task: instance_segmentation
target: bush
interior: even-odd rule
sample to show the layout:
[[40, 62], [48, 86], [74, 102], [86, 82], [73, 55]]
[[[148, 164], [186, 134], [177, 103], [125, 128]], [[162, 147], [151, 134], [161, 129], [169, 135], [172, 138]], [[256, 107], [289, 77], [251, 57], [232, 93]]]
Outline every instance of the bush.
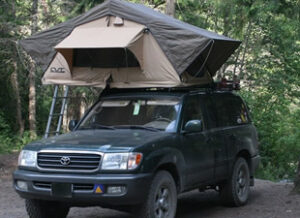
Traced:
[[23, 136], [18, 136], [15, 134], [13, 132], [11, 127], [6, 120], [4, 115], [3, 112], [0, 111], [0, 154], [5, 153], [9, 153], [14, 151], [18, 151], [25, 145], [32, 141], [29, 132], [24, 132]]
[[33, 141], [30, 137], [30, 133], [27, 131], [26, 133], [25, 131], [22, 137], [18, 136], [12, 136], [12, 134], [8, 135], [2, 134], [1, 132], [0, 137], [0, 154], [9, 153], [21, 150], [24, 146], [32, 141]]
[[249, 91], [241, 93], [251, 109], [252, 119], [258, 131], [260, 144], [260, 153], [262, 157], [260, 168], [257, 172], [256, 176], [263, 179], [267, 179], [275, 181], [285, 179], [293, 179], [296, 173], [296, 171], [300, 154], [300, 122], [299, 124], [300, 116], [300, 108], [287, 101], [285, 97], [281, 96], [275, 96], [267, 90], [263, 89], [254, 92]]

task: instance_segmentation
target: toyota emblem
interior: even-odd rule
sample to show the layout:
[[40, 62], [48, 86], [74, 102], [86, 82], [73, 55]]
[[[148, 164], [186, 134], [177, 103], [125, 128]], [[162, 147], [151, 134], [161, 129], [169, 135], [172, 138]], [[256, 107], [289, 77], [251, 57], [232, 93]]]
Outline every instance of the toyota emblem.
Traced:
[[60, 163], [65, 166], [69, 165], [71, 161], [70, 157], [64, 156], [60, 159]]

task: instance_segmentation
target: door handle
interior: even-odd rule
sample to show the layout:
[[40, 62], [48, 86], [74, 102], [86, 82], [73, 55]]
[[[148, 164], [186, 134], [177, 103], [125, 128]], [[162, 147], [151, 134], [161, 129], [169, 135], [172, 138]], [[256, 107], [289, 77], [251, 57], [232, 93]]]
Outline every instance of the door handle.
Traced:
[[236, 140], [236, 135], [234, 134], [230, 134], [229, 139], [234, 140]]
[[206, 143], [211, 143], [212, 142], [212, 138], [210, 137], [206, 139]]
[[216, 148], [215, 151], [215, 155], [216, 155], [224, 151], [222, 148]]

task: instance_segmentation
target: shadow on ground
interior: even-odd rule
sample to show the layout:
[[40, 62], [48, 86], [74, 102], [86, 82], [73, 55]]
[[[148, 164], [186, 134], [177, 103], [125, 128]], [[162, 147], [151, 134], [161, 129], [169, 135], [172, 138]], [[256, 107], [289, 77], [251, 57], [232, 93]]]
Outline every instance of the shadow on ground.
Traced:
[[[223, 206], [216, 191], [209, 191], [203, 192], [193, 191], [180, 195], [178, 202], [177, 210], [177, 214], [176, 218], [202, 218], [213, 217], [217, 214], [223, 214], [227, 217], [224, 213], [224, 210], [230, 210], [235, 208], [227, 208]], [[92, 213], [87, 214], [86, 218], [132, 218], [135, 217], [129, 214], [107, 209], [99, 208], [95, 208]], [[88, 208], [72, 208], [72, 209], [68, 217], [71, 218], [76, 217], [73, 215], [80, 217], [78, 213], [82, 214], [91, 210]], [[249, 205], [255, 202], [257, 198], [259, 198], [261, 194], [258, 191], [252, 190], [248, 204]]]

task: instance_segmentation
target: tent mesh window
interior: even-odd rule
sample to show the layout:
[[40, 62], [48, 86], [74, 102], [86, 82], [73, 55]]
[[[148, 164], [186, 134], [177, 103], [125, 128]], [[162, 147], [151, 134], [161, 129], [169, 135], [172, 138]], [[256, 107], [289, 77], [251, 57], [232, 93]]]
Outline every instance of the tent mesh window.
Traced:
[[204, 63], [202, 55], [199, 55], [187, 69], [186, 71], [192, 76], [195, 77], [200, 77], [204, 76], [207, 71], [207, 66], [205, 65], [203, 66]]
[[207, 64], [205, 61], [208, 57], [210, 54], [209, 55], [210, 46], [207, 46], [198, 56], [186, 70], [190, 75], [196, 77], [200, 77], [204, 76], [207, 71], [209, 71]]
[[91, 48], [87, 49], [74, 49], [74, 53], [73, 66], [76, 67], [81, 67], [104, 68], [117, 68], [136, 67], [140, 67], [140, 65], [138, 61], [135, 56], [130, 50], [122, 48], [104, 48], [98, 49], [100, 48], [92, 49], [94, 48]]

